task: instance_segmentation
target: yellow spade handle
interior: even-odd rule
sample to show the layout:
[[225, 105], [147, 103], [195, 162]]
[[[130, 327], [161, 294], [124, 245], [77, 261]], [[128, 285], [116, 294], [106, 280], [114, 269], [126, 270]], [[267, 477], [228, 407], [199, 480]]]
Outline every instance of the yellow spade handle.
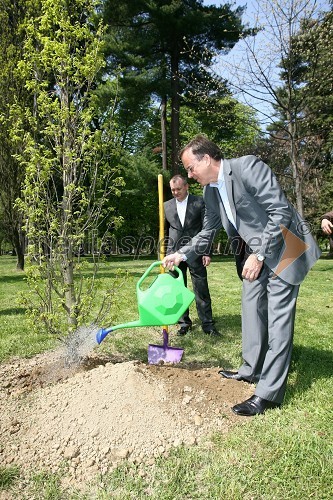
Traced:
[[[163, 192], [163, 175], [159, 173], [158, 178], [158, 189], [159, 211], [159, 260], [162, 261], [165, 255], [165, 242], [164, 225], [165, 219], [164, 215]], [[165, 269], [161, 264], [160, 271], [162, 274], [165, 273]], [[163, 329], [168, 333], [168, 327], [164, 324]]]
[[[159, 173], [158, 178], [158, 188], [159, 210], [159, 260], [162, 261], [165, 255], [165, 245], [164, 222], [165, 220], [164, 215], [163, 192], [163, 175]], [[161, 265], [161, 273], [165, 273], [165, 268]]]

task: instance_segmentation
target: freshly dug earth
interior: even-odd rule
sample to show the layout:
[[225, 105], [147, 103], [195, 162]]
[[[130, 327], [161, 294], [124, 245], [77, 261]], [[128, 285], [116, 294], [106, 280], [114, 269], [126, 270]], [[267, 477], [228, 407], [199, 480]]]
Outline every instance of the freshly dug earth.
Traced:
[[226, 433], [236, 423], [245, 423], [243, 418], [235, 416], [229, 407], [249, 397], [253, 392], [253, 386], [242, 382], [221, 379], [217, 368], [207, 368], [181, 363], [177, 365], [147, 365], [138, 361], [118, 362], [91, 354], [84, 362], [71, 368], [66, 367], [62, 352], [57, 350], [26, 360], [19, 359], [0, 365], [0, 449], [2, 466], [19, 465], [27, 473], [44, 469], [52, 472], [63, 471], [64, 482], [80, 487], [96, 476], [111, 470], [123, 460], [127, 459], [138, 464], [153, 464], [154, 458], [161, 455], [167, 456], [171, 448], [182, 444], [194, 445], [209, 439], [209, 435], [215, 431]]

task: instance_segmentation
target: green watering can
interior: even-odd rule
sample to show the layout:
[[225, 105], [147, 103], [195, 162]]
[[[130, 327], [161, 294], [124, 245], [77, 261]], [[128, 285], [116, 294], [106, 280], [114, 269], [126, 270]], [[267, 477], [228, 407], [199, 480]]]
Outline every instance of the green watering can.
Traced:
[[174, 277], [168, 273], [163, 273], [159, 274], [147, 289], [144, 290], [140, 287], [153, 268], [163, 263], [159, 261], [152, 264], [138, 281], [136, 286], [139, 316], [139, 320], [127, 323], [120, 324], [112, 327], [98, 330], [96, 337], [97, 344], [100, 344], [107, 334], [118, 329], [136, 327], [169, 325], [176, 324], [181, 316], [188, 308], [196, 296], [192, 291], [185, 287], [182, 273], [178, 267], [174, 265], [174, 269], [178, 272], [178, 277]]

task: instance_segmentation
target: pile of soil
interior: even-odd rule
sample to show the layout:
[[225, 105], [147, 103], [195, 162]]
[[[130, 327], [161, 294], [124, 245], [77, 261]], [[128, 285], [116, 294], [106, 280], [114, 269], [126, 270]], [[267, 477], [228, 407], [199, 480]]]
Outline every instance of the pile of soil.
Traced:
[[233, 414], [229, 407], [247, 398], [253, 393], [253, 387], [243, 382], [222, 379], [217, 368], [204, 368], [193, 365], [147, 365], [139, 361], [117, 362], [109, 358], [90, 355], [81, 365], [69, 367], [65, 365], [62, 353], [58, 350], [26, 359], [19, 359], [0, 365], [0, 444], [1, 462], [2, 466], [19, 465], [24, 471], [45, 469], [54, 472], [65, 470], [64, 478], [75, 486], [82, 485], [96, 476], [110, 471], [122, 461], [127, 459], [138, 464], [153, 464], [156, 456], [167, 456], [171, 448], [182, 444], [195, 445], [208, 438], [210, 433], [214, 431], [225, 433], [236, 423], [241, 423], [244, 419]]

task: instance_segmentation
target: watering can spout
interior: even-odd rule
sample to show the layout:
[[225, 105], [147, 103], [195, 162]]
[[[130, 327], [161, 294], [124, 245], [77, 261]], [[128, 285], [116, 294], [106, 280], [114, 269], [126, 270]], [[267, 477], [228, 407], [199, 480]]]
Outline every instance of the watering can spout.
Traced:
[[100, 328], [96, 334], [96, 340], [99, 345], [102, 341], [103, 341], [107, 334], [111, 332], [112, 330], [112, 328], [104, 328], [106, 329]]
[[128, 328], [142, 326], [140, 320], [139, 320], [131, 322], [117, 325], [107, 328], [102, 328], [97, 331], [96, 336], [96, 340], [99, 345], [109, 333], [122, 328]]

